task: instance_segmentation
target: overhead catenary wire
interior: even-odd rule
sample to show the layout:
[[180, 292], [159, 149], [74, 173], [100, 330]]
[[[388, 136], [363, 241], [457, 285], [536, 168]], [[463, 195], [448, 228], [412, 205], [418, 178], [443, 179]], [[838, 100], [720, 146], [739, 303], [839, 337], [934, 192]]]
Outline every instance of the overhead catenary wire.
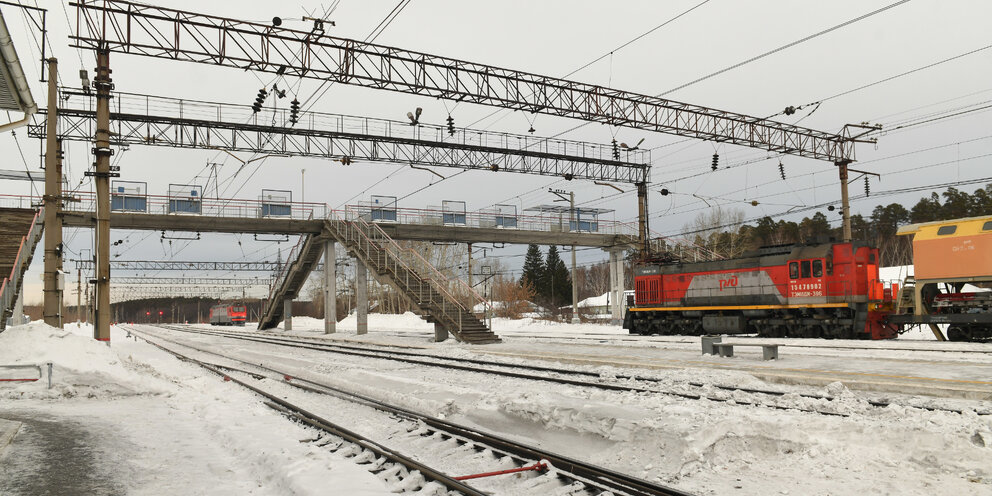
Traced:
[[[711, 1], [712, 0], [705, 0], [683, 11], [622, 44], [564, 75], [562, 78], [567, 78], [583, 70], [625, 48], [686, 15]], [[497, 109], [469, 124], [468, 127], [474, 126], [502, 112], [506, 112], [508, 109]], [[484, 130], [490, 127], [488, 125]]]
[[[909, 2], [911, 0], [900, 0], [891, 4], [833, 26], [802, 38], [749, 58], [722, 69], [688, 82], [655, 95], [655, 97], [661, 97], [704, 81], [775, 54], [863, 20]], [[558, 137], [586, 126], [591, 122], [586, 122], [556, 134], [551, 137]]]

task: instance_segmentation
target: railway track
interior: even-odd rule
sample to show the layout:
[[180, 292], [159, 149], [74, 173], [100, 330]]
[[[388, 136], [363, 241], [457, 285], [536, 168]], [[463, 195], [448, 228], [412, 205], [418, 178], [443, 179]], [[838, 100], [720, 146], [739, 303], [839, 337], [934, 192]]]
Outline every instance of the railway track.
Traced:
[[[841, 411], [762, 401], [764, 399], [778, 399], [790, 394], [783, 391], [711, 384], [689, 381], [682, 384], [685, 388], [681, 390], [660, 388], [666, 380], [646, 376], [617, 374], [612, 382], [603, 382], [599, 373], [595, 372], [536, 365], [518, 364], [489, 360], [450, 357], [441, 355], [321, 342], [319, 338], [292, 338], [175, 326], [161, 326], [167, 329], [190, 333], [215, 336], [346, 355], [380, 359], [522, 379], [542, 381], [613, 391], [669, 395], [685, 399], [710, 401], [783, 410], [791, 410], [831, 416], [849, 416]], [[819, 401], [828, 405], [836, 401], [835, 397], [820, 394], [792, 393], [801, 398]], [[904, 407], [961, 414], [961, 410], [921, 405], [900, 404]], [[883, 408], [890, 406], [892, 402], [868, 399], [867, 404], [872, 407]], [[721, 396], [713, 394], [708, 388], [713, 388], [729, 394]], [[992, 415], [992, 412], [982, 411], [978, 415]], [[749, 398], [733, 393], [741, 393], [752, 396]]]
[[[694, 346], [699, 344], [698, 339], [659, 339], [659, 336], [647, 336], [624, 334], [598, 333], [590, 333], [573, 336], [557, 334], [539, 334], [523, 332], [502, 331], [501, 335], [509, 337], [536, 340], [585, 341], [600, 343], [610, 341], [641, 343], [649, 343], [659, 345], [681, 345]], [[924, 348], [917, 348], [906, 346], [863, 346], [839, 344], [812, 344], [794, 343], [795, 340], [804, 338], [787, 338], [789, 348], [837, 350], [895, 351], [949, 353], [978, 354], [992, 355], [992, 344], [984, 349], [957, 349], [952, 347], [961, 342], [947, 342]], [[380, 334], [402, 337], [409, 337], [413, 332], [395, 333], [384, 332]], [[743, 335], [738, 338], [751, 339], [757, 342], [774, 338], [759, 338]], [[903, 340], [908, 343], [926, 343], [933, 344], [937, 342], [925, 340]], [[426, 336], [432, 336], [429, 332], [417, 333]], [[782, 339], [776, 339], [775, 342], [782, 342]]]
[[[431, 417], [366, 396], [347, 391], [317, 380], [298, 377], [288, 371], [250, 362], [212, 350], [170, 339], [154, 333], [129, 327], [128, 332], [180, 359], [198, 365], [262, 396], [268, 405], [292, 419], [311, 426], [333, 436], [332, 440], [320, 439], [320, 444], [336, 451], [345, 449], [354, 461], [368, 466], [369, 471], [390, 479], [394, 487], [425, 494], [449, 495], [456, 494], [475, 495], [492, 494], [492, 490], [473, 486], [463, 481], [483, 476], [542, 470], [543, 474], [528, 478], [521, 478], [520, 483], [528, 487], [526, 492], [547, 492], [551, 483], [573, 495], [606, 496], [690, 496], [688, 493], [517, 442], [498, 436]], [[407, 424], [406, 434], [423, 442], [442, 443], [447, 449], [471, 454], [480, 464], [511, 461], [516, 468], [503, 468], [498, 471], [467, 476], [453, 476], [318, 416], [272, 392], [232, 376], [240, 374], [258, 380], [262, 378], [275, 378], [306, 392], [329, 396], [373, 408]], [[176, 350], [173, 346], [180, 346], [236, 363], [237, 367], [207, 362]], [[458, 456], [459, 461], [464, 465], [466, 456]], [[261, 372], [251, 372], [245, 368], [255, 368]]]

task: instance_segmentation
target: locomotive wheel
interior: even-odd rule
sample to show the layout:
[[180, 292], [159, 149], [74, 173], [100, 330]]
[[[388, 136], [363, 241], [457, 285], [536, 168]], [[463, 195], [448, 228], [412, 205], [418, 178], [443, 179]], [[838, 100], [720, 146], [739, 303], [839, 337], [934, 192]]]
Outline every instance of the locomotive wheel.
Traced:
[[973, 339], [972, 334], [970, 329], [964, 326], [953, 326], [948, 328], [947, 333], [947, 337], [949, 341], [969, 341]]

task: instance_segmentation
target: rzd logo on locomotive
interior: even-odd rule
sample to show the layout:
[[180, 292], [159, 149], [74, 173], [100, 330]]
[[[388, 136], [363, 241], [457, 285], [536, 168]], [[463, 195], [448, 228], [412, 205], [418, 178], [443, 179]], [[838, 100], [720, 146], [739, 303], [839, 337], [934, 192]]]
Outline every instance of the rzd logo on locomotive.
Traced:
[[726, 279], [719, 279], [719, 287], [720, 291], [727, 287], [738, 287], [738, 278], [736, 275]]

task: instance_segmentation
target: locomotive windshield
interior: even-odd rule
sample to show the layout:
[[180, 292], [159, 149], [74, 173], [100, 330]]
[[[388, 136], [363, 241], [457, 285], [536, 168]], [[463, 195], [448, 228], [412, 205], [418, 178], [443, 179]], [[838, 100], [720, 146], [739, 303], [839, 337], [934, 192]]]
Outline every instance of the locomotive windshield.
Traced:
[[232, 309], [233, 312], [244, 312], [246, 309], [246, 307], [242, 306], [233, 306]]

